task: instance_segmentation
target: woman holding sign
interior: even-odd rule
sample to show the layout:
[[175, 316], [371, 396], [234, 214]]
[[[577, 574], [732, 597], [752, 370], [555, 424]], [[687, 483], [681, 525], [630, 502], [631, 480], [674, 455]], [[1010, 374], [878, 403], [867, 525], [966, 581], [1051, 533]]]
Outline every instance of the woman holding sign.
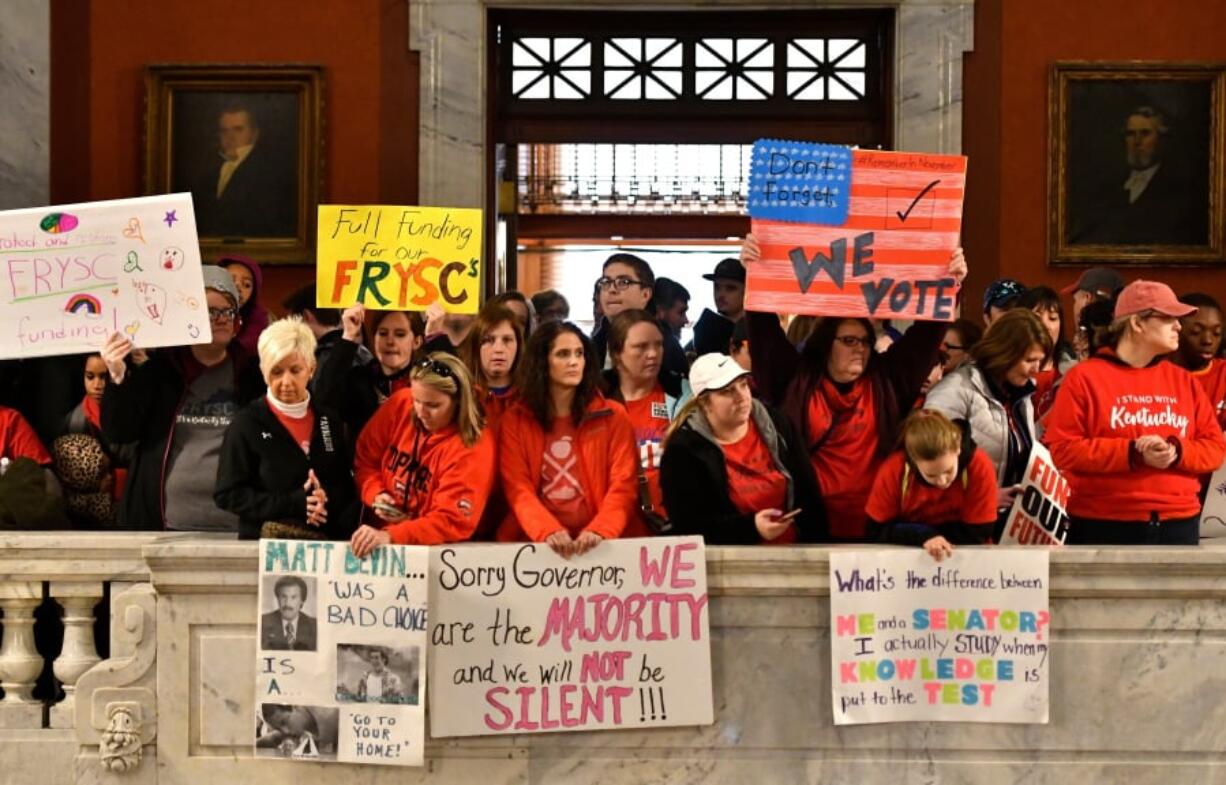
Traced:
[[499, 541], [531, 540], [546, 543], [563, 558], [585, 553], [605, 539], [621, 537], [636, 507], [636, 457], [634, 429], [622, 405], [605, 399], [597, 390], [598, 370], [591, 341], [574, 324], [553, 322], [541, 325], [528, 342], [519, 372], [520, 401], [504, 415], [500, 435], [500, 477], [512, 511], [497, 531]]
[[[355, 304], [342, 313], [342, 340], [337, 342], [320, 368], [315, 384], [315, 393], [319, 402], [340, 410], [354, 435], [359, 433], [383, 402], [399, 390], [408, 388], [411, 365], [421, 348], [425, 329], [421, 314], [414, 312], [390, 311], [374, 311], [369, 317], [363, 304]], [[366, 365], [354, 363], [363, 340], [364, 326], [368, 329], [370, 346], [374, 358]]]
[[473, 535], [488, 499], [495, 472], [496, 447], [493, 435], [484, 429], [484, 420], [468, 370], [456, 357], [438, 351], [411, 366], [411, 389], [396, 393], [378, 410], [358, 439], [353, 470], [362, 503], [373, 513], [374, 523], [361, 525], [351, 538], [352, 551], [360, 558], [387, 543], [426, 545], [465, 541]]
[[306, 386], [314, 373], [316, 338], [302, 320], [293, 317], [273, 322], [259, 337], [257, 350], [268, 393], [240, 410], [227, 430], [223, 441], [213, 497], [218, 507], [239, 515], [239, 538], [344, 539], [356, 524], [357, 506], [351, 477], [352, 449], [339, 415], [313, 401]]
[[679, 534], [701, 534], [708, 544], [783, 544], [821, 541], [826, 528], [820, 494], [801, 439], [788, 419], [751, 397], [748, 371], [727, 355], [711, 353], [697, 359], [689, 372], [694, 395], [682, 408], [668, 431], [660, 472], [664, 498]]
[[1199, 537], [1199, 476], [1217, 470], [1226, 455], [1226, 441], [1209, 400], [1198, 381], [1185, 370], [1161, 358], [1179, 349], [1180, 320], [1197, 310], [1178, 301], [1168, 285], [1139, 279], [1123, 289], [1116, 303], [1106, 346], [1071, 370], [1065, 378], [1047, 422], [1045, 438], [1057, 467], [1070, 484], [1068, 544], [1197, 544]]
[[[775, 313], [747, 313], [753, 373], [760, 393], [770, 402], [778, 403], [801, 433], [820, 486], [831, 536], [836, 541], [863, 541], [866, 535], [865, 506], [876, 471], [895, 444], [902, 418], [913, 408], [932, 369], [939, 362], [939, 348], [949, 325], [943, 322], [918, 321], [884, 353], [876, 353], [874, 328], [867, 318], [825, 318], [799, 352], [789, 343]], [[967, 273], [966, 260], [960, 247], [950, 259], [948, 274], [960, 285]], [[742, 249], [742, 261], [748, 266], [761, 259], [757, 241], [749, 234]]]

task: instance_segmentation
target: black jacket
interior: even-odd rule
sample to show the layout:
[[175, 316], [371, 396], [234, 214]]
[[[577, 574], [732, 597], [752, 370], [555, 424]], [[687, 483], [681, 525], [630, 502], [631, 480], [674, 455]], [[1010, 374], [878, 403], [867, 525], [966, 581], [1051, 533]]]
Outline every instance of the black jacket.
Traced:
[[[163, 498], [165, 463], [170, 450], [169, 439], [187, 388], [187, 380], [200, 372], [199, 364], [191, 357], [189, 348], [181, 348], [153, 354], [147, 362], [139, 366], [129, 362], [123, 384], [107, 384], [101, 405], [101, 424], [105, 439], [111, 443], [137, 442], [118, 516], [120, 529], [164, 529]], [[239, 406], [263, 395], [266, 389], [256, 361], [243, 356], [232, 343], [231, 359], [234, 364], [236, 395]]]
[[393, 384], [413, 371], [411, 363], [391, 376], [383, 374], [377, 359], [372, 357], [365, 365], [356, 362], [362, 345], [342, 338], [334, 343], [326, 358], [318, 368], [314, 378], [314, 402], [325, 408], [340, 412], [355, 440], [380, 405], [394, 391]]
[[[759, 544], [763, 541], [757, 530], [753, 514], [740, 513], [732, 502], [728, 489], [728, 475], [723, 451], [711, 435], [702, 412], [695, 412], [668, 440], [661, 460], [660, 477], [665, 506], [678, 535], [701, 534], [708, 544], [732, 545]], [[820, 491], [802, 441], [791, 423], [780, 413], [755, 400], [751, 416], [775, 459], [776, 465], [789, 480], [788, 509], [802, 509], [795, 523], [800, 542], [818, 542], [827, 538], [827, 527]]]
[[327, 497], [328, 519], [323, 529], [333, 541], [347, 539], [355, 528], [359, 510], [352, 474], [352, 447], [342, 420], [331, 410], [312, 404], [315, 420], [309, 456], [303, 451], [271, 410], [266, 400], [262, 398], [250, 403], [236, 415], [226, 432], [218, 468], [214, 497], [218, 506], [240, 516], [239, 539], [257, 539], [264, 521], [283, 521], [306, 524], [306, 494], [303, 487], [312, 468]]

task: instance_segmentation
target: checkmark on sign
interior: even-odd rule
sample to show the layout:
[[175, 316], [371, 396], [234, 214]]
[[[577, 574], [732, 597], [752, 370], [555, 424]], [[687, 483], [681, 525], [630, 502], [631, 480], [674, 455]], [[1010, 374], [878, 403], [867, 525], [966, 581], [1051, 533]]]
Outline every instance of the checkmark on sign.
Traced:
[[905, 212], [895, 212], [900, 222], [905, 222], [916, 206], [924, 197], [931, 190], [940, 183], [939, 179], [931, 182], [918, 194], [907, 208]]

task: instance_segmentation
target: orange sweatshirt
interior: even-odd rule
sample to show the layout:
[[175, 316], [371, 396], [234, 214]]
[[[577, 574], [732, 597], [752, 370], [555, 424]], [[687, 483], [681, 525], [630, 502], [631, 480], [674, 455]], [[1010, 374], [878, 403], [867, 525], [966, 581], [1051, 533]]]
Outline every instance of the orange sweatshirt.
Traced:
[[[575, 443], [578, 454], [578, 471], [588, 508], [596, 513], [585, 528], [571, 531], [572, 537], [587, 529], [607, 540], [620, 537], [637, 507], [636, 482], [637, 450], [633, 427], [623, 407], [618, 403], [597, 397], [576, 429]], [[500, 476], [511, 510], [496, 533], [499, 541], [542, 540], [565, 527], [545, 506], [539, 495], [546, 445], [546, 433], [525, 404], [517, 403], [504, 413], [500, 426]]]
[[379, 493], [388, 492], [409, 516], [406, 520], [385, 526], [394, 544], [438, 544], [468, 540], [473, 534], [487, 502], [495, 472], [496, 442], [492, 434], [486, 430], [472, 447], [466, 447], [454, 425], [433, 433], [420, 429], [414, 416], [411, 389], [396, 392], [380, 407], [361, 433], [355, 449], [355, 480], [362, 503], [369, 507]]
[[[1185, 370], [1163, 360], [1142, 368], [1134, 368], [1120, 361], [1111, 350], [1102, 350], [1094, 357], [1075, 366], [1066, 375], [1047, 420], [1044, 438], [1058, 467], [1069, 482], [1071, 494], [1068, 509], [1071, 517], [1119, 521], [1147, 521], [1154, 512], [1162, 520], [1188, 518], [1200, 513], [1198, 476], [1216, 470], [1226, 456], [1226, 443], [1212, 407], [1200, 384]], [[1135, 455], [1132, 444], [1138, 437], [1156, 433], [1177, 447], [1177, 461], [1165, 470], [1147, 466]]]

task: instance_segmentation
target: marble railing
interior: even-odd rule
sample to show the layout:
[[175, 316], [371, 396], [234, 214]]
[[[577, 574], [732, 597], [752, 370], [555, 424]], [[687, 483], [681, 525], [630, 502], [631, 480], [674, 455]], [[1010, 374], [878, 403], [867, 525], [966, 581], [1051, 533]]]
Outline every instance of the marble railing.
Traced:
[[[171, 785], [222, 782], [501, 783], [969, 783], [1226, 783], [1226, 547], [1057, 550], [1052, 554], [1050, 592], [1052, 607], [1051, 724], [1041, 726], [922, 723], [836, 727], [831, 723], [827, 548], [715, 548], [707, 550], [716, 723], [707, 727], [427, 741], [427, 766], [413, 770], [295, 764], [252, 758], [257, 562], [256, 544], [186, 536], [21, 534], [0, 537], [0, 607], [4, 612], [0, 653], [0, 785], [137, 782]], [[53, 661], [69, 697], [54, 707], [31, 709], [27, 687], [37, 666], [29, 638], [29, 612], [46, 591], [64, 609], [65, 647]], [[109, 658], [97, 663], [87, 622], [105, 584], [110, 584], [111, 646]]]

